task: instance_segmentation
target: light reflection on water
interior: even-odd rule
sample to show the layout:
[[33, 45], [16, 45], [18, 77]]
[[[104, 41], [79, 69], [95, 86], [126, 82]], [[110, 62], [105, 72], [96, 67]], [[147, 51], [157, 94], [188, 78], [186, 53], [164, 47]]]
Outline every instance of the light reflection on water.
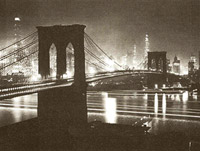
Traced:
[[36, 117], [37, 117], [37, 95], [35, 94], [31, 95], [29, 95], [20, 97], [16, 97], [11, 99], [1, 100], [0, 103], [0, 127], [5, 126], [11, 124], [29, 119]]
[[[151, 115], [153, 121], [149, 124], [152, 126], [150, 132], [154, 133], [158, 133], [162, 131], [168, 130], [172, 130], [185, 131], [187, 128], [191, 130], [186, 132], [190, 133], [194, 133], [194, 135], [197, 128], [200, 132], [200, 103], [195, 96], [189, 96], [189, 94], [186, 90], [184, 93], [174, 94], [164, 94], [159, 93], [151, 94], [140, 94], [138, 95], [130, 91], [121, 91], [120, 94], [117, 91], [114, 95], [114, 92], [108, 92], [102, 96], [99, 96], [94, 99], [87, 98], [89, 103], [94, 101], [100, 104], [103, 102], [104, 106], [101, 110], [105, 110], [105, 114], [101, 113], [93, 112], [89, 112], [89, 121], [93, 121], [93, 116], [95, 116], [95, 119], [100, 120], [103, 122], [112, 123], [132, 124], [136, 120], [144, 116]], [[106, 97], [109, 101], [102, 102]], [[93, 96], [97, 96], [94, 92]], [[89, 104], [87, 108], [90, 108]], [[97, 118], [99, 114], [100, 118]], [[195, 131], [191, 129], [194, 129], [195, 126]], [[112, 101], [109, 100], [110, 97]]]
[[116, 110], [117, 110], [116, 102], [116, 98], [105, 98], [104, 100], [105, 110], [105, 114], [106, 122], [109, 123], [117, 123], [117, 120], [116, 122], [117, 118], [117, 114]]
[[[149, 130], [153, 133], [158, 133], [159, 131], [172, 130], [180, 130], [184, 131], [186, 130], [191, 133], [200, 130], [200, 101], [194, 96], [189, 96], [187, 91], [182, 94], [159, 94], [161, 93], [151, 94], [133, 93], [133, 91], [121, 91], [117, 92], [91, 92], [88, 96], [88, 121], [99, 120], [103, 122], [111, 123], [132, 124], [136, 120], [142, 117], [151, 115], [153, 121], [149, 124], [153, 127]], [[33, 95], [29, 95], [12, 99], [4, 100], [0, 101], [0, 126], [2, 126], [21, 121], [32, 118], [37, 117], [37, 95], [35, 94]], [[89, 110], [92, 108], [94, 110]], [[190, 131], [187, 130], [190, 129]]]
[[158, 94], [156, 93], [154, 97], [154, 112], [157, 117], [158, 109]]
[[165, 118], [166, 110], [166, 94], [163, 94], [162, 101], [162, 108], [163, 118]]

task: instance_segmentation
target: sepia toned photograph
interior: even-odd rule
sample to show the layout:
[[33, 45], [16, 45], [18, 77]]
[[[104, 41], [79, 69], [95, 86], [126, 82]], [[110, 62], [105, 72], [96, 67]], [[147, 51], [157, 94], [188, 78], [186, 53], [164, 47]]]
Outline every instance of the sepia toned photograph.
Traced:
[[200, 151], [200, 0], [0, 0], [0, 151]]

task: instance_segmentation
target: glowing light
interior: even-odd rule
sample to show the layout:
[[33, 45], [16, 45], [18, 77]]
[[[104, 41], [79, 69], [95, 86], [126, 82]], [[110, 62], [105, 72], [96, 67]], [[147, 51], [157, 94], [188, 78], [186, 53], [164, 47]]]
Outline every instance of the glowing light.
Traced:
[[183, 96], [183, 102], [187, 102], [188, 100], [188, 95], [189, 97], [188, 91], [185, 91], [182, 96]]
[[163, 84], [163, 88], [166, 88], [166, 86], [167, 85]]
[[162, 101], [162, 112], [165, 117], [166, 111], [166, 94], [163, 94]]
[[14, 20], [16, 21], [20, 21], [20, 18], [19, 17], [15, 17]]
[[173, 93], [171, 96], [172, 101], [173, 100], [175, 100], [175, 97]]
[[108, 98], [108, 93], [106, 92], [102, 92], [102, 96], [106, 98]]
[[96, 71], [94, 67], [89, 67], [89, 73], [92, 75], [96, 74]]
[[155, 89], [158, 89], [158, 84], [155, 84]]
[[96, 84], [97, 83], [93, 82], [88, 85], [90, 85], [94, 87]]
[[148, 100], [148, 94], [144, 94], [143, 99]]
[[73, 73], [71, 71], [67, 71], [67, 76], [68, 78], [72, 78], [73, 77]]
[[20, 71], [16, 69], [14, 69], [13, 68], [12, 73], [18, 73]]
[[154, 113], [157, 114], [158, 112], [158, 94], [156, 92], [154, 99]]
[[108, 64], [108, 67], [107, 65], [106, 70], [111, 72], [115, 70], [114, 65], [114, 61], [108, 58], [105, 59], [106, 64]]
[[41, 75], [39, 74], [35, 75], [32, 75], [30, 79], [31, 82], [32, 80], [32, 82], [41, 80]]
[[180, 95], [178, 93], [175, 98], [176, 101], [180, 101]]
[[180, 71], [181, 71], [180, 75], [187, 75], [188, 74], [188, 70], [187, 67], [186, 67], [182, 65], [180, 67]]
[[67, 79], [68, 78], [67, 74], [63, 74], [63, 79]]
[[106, 98], [105, 101], [105, 110], [106, 114], [105, 112], [106, 116], [106, 122], [109, 123], [116, 123], [116, 98]]
[[56, 77], [56, 72], [53, 72], [52, 75], [52, 77]]

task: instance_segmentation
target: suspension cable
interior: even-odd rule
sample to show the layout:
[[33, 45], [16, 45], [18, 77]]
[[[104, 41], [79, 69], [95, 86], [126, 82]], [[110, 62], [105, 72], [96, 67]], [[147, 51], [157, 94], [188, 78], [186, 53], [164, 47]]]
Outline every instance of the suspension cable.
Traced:
[[107, 54], [104, 50], [100, 48], [101, 47], [96, 44], [98, 43], [95, 43], [93, 39], [86, 33], [85, 32], [86, 37], [96, 46], [99, 50], [111, 60], [114, 61], [115, 64], [121, 68], [124, 68], [120, 65]]
[[20, 42], [24, 40], [37, 33], [37, 31], [36, 31], [32, 33], [23, 38], [18, 41], [11, 44], [6, 47], [1, 49], [0, 51], [2, 51], [14, 45], [15, 45]]
[[16, 61], [5, 66], [1, 68], [0, 69], [1, 70], [5, 69], [5, 68], [10, 66], [18, 62], [19, 62], [24, 59], [27, 58], [37, 52], [38, 52], [38, 48], [37, 50], [28, 55], [25, 56]]
[[25, 46], [15, 50], [12, 52], [0, 58], [0, 62], [1, 61], [13, 55], [15, 55], [15, 54], [20, 52], [30, 47], [35, 44], [37, 44], [37, 40], [33, 41], [30, 43], [26, 45]]
[[85, 59], [87, 63], [90, 63], [88, 64], [93, 65], [98, 68], [104, 70], [103, 68], [96, 64], [91, 62], [87, 59]]

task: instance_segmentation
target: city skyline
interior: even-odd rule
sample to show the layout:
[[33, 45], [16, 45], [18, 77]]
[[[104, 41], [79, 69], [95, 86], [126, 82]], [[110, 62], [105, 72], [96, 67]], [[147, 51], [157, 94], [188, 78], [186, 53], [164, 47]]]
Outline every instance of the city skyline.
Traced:
[[200, 0], [194, 0], [16, 0], [0, 0], [0, 103], [1, 111], [0, 126], [1, 140], [0, 150], [34, 150], [96, 150], [100, 151], [107, 150], [119, 151], [132, 150], [152, 151], [179, 150], [183, 151], [199, 149], [200, 145], [200, 88]]
[[3, 0], [1, 3], [2, 9], [1, 9], [0, 26], [2, 30], [0, 32], [1, 37], [0, 39], [1, 47], [9, 44], [13, 34], [14, 17], [19, 16], [21, 20], [22, 28], [22, 35], [24, 36], [31, 32], [36, 30], [35, 26], [42, 25], [67, 24], [79, 23], [87, 26], [86, 30], [104, 50], [116, 58], [133, 49], [133, 44], [137, 44], [137, 52], [140, 52], [138, 56], [139, 60], [141, 58], [145, 48], [144, 38], [146, 33], [149, 33], [150, 51], [167, 51], [167, 56], [171, 61], [176, 54], [182, 62], [182, 68], [187, 66], [188, 60], [191, 53], [197, 55], [197, 53], [200, 49], [198, 42], [200, 40], [199, 35], [200, 31], [198, 27], [200, 22], [199, 11], [199, 2], [191, 0], [184, 1], [174, 0], [161, 1], [153, 0], [148, 1], [144, 0], [140, 1], [139, 0], [131, 1], [119, 1], [115, 2], [112, 0], [108, 1], [102, 0], [103, 1], [95, 0], [97, 1], [86, 0], [82, 1], [78, 0], [73, 1], [67, 0], [68, 1], [60, 0], [56, 1], [26, 0], [20, 0], [16, 2], [9, 0]]

